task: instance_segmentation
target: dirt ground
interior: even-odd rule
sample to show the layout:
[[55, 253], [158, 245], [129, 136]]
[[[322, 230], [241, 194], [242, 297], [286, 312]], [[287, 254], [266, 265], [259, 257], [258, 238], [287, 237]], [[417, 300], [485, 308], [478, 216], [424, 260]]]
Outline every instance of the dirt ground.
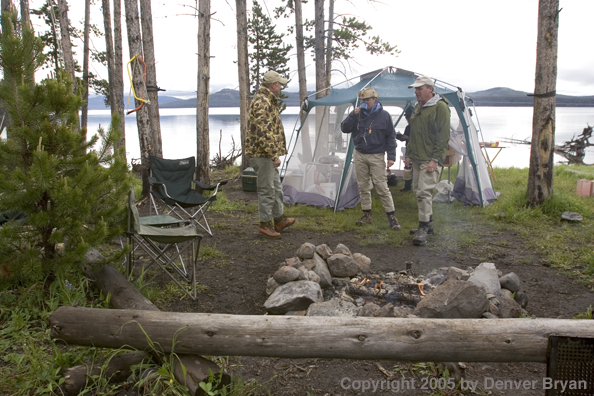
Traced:
[[[340, 243], [371, 258], [373, 270], [386, 272], [405, 270], [405, 261], [413, 262], [412, 269], [416, 274], [425, 274], [438, 267], [455, 266], [462, 268], [477, 266], [487, 254], [503, 273], [514, 272], [522, 279], [522, 289], [529, 297], [527, 309], [531, 316], [542, 318], [571, 318], [587, 309], [594, 301], [594, 293], [586, 287], [552, 269], [538, 253], [527, 249], [523, 241], [512, 232], [503, 233], [470, 224], [460, 224], [461, 227], [470, 227], [482, 236], [483, 242], [462, 253], [457, 250], [437, 250], [429, 244], [425, 247], [415, 247], [412, 243], [396, 248], [389, 246], [361, 246], [358, 235], [352, 232], [322, 233], [310, 230], [288, 229], [279, 240], [267, 239], [257, 234], [257, 214], [248, 222], [228, 213], [223, 216], [209, 211], [210, 224], [216, 224], [215, 236], [203, 238], [203, 246], [211, 246], [224, 253], [224, 258], [210, 258], [199, 264], [198, 282], [208, 288], [195, 302], [189, 300], [175, 301], [167, 309], [171, 311], [257, 315], [266, 314], [262, 304], [266, 301], [266, 281], [286, 258], [292, 257], [301, 243], [326, 244], [333, 249]], [[398, 372], [394, 372], [395, 361], [375, 361], [371, 355], [368, 361], [328, 359], [302, 359], [231, 357], [229, 366], [246, 380], [253, 379], [267, 384], [271, 395], [385, 395], [389, 394], [424, 395], [432, 394], [431, 390], [420, 389], [432, 376], [432, 369], [422, 370], [422, 365], [401, 364]], [[467, 380], [478, 381], [477, 394], [508, 395], [543, 395], [542, 379], [546, 376], [546, 365], [538, 363], [465, 363], [461, 376]], [[408, 379], [415, 378], [415, 388], [404, 390], [369, 390], [353, 389], [362, 381], [400, 380], [403, 376]], [[224, 188], [229, 199], [257, 202], [256, 192], [242, 192], [240, 180], [234, 180]], [[533, 381], [530, 389], [512, 390], [487, 389], [494, 383], [489, 379]], [[458, 394], [441, 392], [437, 389], [433, 394]], [[385, 375], [393, 372], [392, 378]]]

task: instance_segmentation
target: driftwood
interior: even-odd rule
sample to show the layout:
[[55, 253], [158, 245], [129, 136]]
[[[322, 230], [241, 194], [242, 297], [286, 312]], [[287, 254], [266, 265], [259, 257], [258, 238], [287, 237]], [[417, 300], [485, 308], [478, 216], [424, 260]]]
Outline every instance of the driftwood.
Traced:
[[[586, 148], [589, 147], [594, 146], [594, 143], [589, 142], [589, 139], [592, 138], [593, 130], [593, 126], [587, 126], [578, 137], [574, 136], [570, 141], [567, 141], [561, 145], [554, 145], [554, 151], [555, 153], [567, 159], [569, 164], [584, 165], [584, 160], [586, 153]], [[530, 140], [522, 140], [510, 138], [500, 138], [501, 141], [512, 144], [517, 144], [530, 145], [532, 144]]]
[[211, 169], [223, 170], [229, 166], [233, 165], [236, 159], [242, 155], [242, 151], [241, 147], [236, 148], [234, 139], [235, 138], [231, 137], [232, 141], [232, 148], [226, 156], [223, 156], [221, 147], [222, 135], [222, 130], [220, 130], [219, 150], [217, 154], [216, 152], [211, 162]]
[[547, 362], [548, 336], [594, 337], [594, 328], [590, 320], [534, 319], [459, 319], [303, 317], [289, 316], [266, 316], [182, 313], [129, 310], [111, 310], [75, 307], [60, 307], [50, 316], [51, 337], [74, 344], [116, 348], [126, 344], [142, 350], [148, 346], [144, 332], [168, 353], [175, 343], [175, 352], [221, 356], [261, 356], [295, 358], [385, 359], [402, 361], [527, 362]]
[[[86, 266], [82, 269], [88, 277], [94, 281], [94, 285], [105, 295], [111, 294], [111, 306], [116, 309], [132, 309], [140, 311], [146, 311], [159, 312], [159, 309], [136, 288], [112, 265], [106, 265], [94, 272], [91, 266]], [[200, 382], [209, 380], [209, 368], [217, 377], [222, 370], [214, 363], [200, 356], [189, 354], [177, 354], [174, 369], [174, 374], [179, 383], [186, 385], [192, 394], [201, 394]], [[88, 375], [93, 375], [92, 367], [82, 365], [65, 370], [63, 376], [70, 375], [69, 381], [73, 384], [68, 391], [75, 395], [84, 387]], [[227, 385], [231, 382], [229, 374], [223, 374], [219, 386]], [[94, 320], [90, 321], [91, 328], [89, 331], [94, 332], [93, 326]], [[114, 382], [120, 377], [112, 377]], [[182, 364], [186, 371], [185, 377]], [[75, 384], [80, 386], [77, 391]], [[141, 336], [146, 340], [145, 335]]]

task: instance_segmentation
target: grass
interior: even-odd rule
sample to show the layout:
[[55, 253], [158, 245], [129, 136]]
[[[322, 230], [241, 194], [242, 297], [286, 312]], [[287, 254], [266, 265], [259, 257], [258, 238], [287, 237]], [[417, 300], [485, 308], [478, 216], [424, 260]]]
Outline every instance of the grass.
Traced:
[[[467, 207], [457, 202], [434, 205], [436, 235], [426, 249], [439, 249], [458, 253], [480, 242], [478, 229], [486, 225], [498, 232], [516, 232], [526, 243], [526, 247], [543, 256], [550, 265], [594, 288], [594, 197], [578, 197], [575, 193], [578, 178], [594, 179], [594, 168], [583, 166], [556, 166], [555, 168], [553, 195], [541, 207], [529, 208], [526, 204], [527, 169], [495, 169], [495, 190], [501, 193], [497, 201], [485, 208]], [[43, 281], [30, 286], [0, 291], [0, 394], [21, 395], [54, 395], [64, 380], [60, 372], [66, 368], [111, 357], [121, 351], [84, 347], [66, 347], [50, 339], [47, 319], [58, 306], [76, 304], [80, 306], [109, 308], [109, 300], [91, 289], [87, 278], [81, 273], [73, 273], [66, 277], [60, 277], [47, 286]], [[396, 247], [411, 241], [407, 230], [417, 226], [416, 200], [413, 194], [393, 191], [396, 214], [402, 227], [400, 233], [390, 230], [378, 197], [374, 195], [373, 206], [374, 224], [361, 227], [355, 226], [355, 222], [362, 214], [359, 209], [342, 211], [334, 213], [330, 210], [298, 205], [286, 208], [286, 215], [300, 218], [294, 228], [314, 230], [324, 233], [349, 232], [358, 234], [363, 244], [371, 246], [381, 244]], [[171, 363], [156, 364], [148, 363], [139, 367], [134, 382], [138, 388], [168, 394], [184, 395], [188, 392], [171, 377]], [[257, 205], [228, 200], [223, 191], [211, 209], [227, 215], [234, 222], [253, 222], [257, 212]], [[264, 384], [234, 378], [231, 388], [217, 389], [208, 383], [217, 383], [215, 378], [204, 384], [210, 395], [239, 395], [264, 394]], [[172, 299], [184, 296], [178, 286], [171, 282], [162, 287], [148, 285], [142, 292], [158, 306], [167, 306]], [[86, 390], [98, 394], [115, 394], [122, 385], [111, 385], [104, 377], [96, 376]], [[200, 257], [225, 261], [225, 246], [203, 246]], [[448, 377], [448, 373], [426, 363], [419, 363], [410, 367], [411, 372], [426, 370], [436, 378]], [[584, 219], [581, 223], [572, 223], [561, 220], [561, 214], [566, 211], [578, 212]], [[238, 168], [227, 171], [226, 178], [235, 177], [240, 173]], [[591, 318], [593, 308], [589, 307], [579, 318]], [[217, 358], [220, 366], [226, 368], [229, 360]], [[202, 293], [207, 292], [206, 287], [199, 286]], [[145, 371], [147, 375], [140, 377], [140, 371]], [[402, 186], [391, 187], [396, 190]]]

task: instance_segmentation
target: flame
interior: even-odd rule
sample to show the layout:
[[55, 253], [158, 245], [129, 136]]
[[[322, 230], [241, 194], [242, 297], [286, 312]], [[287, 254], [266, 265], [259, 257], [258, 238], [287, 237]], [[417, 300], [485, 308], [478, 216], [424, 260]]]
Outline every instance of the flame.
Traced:
[[426, 296], [427, 294], [423, 292], [422, 287], [422, 283], [418, 283], [418, 287], [421, 294], [421, 295]]
[[358, 284], [363, 285], [363, 283], [365, 283], [369, 281], [367, 278], [365, 278]]
[[382, 279], [379, 283], [380, 284], [376, 284], [375, 287], [377, 289], [381, 289], [381, 287], [384, 282]]

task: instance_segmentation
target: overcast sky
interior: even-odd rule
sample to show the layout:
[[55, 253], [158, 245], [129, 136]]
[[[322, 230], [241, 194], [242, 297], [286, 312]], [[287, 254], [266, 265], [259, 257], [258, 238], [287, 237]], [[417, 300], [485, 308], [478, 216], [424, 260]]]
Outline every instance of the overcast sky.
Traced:
[[[401, 53], [397, 56], [372, 56], [358, 50], [350, 64], [333, 64], [339, 71], [333, 74], [333, 84], [344, 80], [343, 74], [351, 77], [387, 66], [393, 66], [428, 75], [472, 92], [497, 87], [505, 87], [533, 93], [536, 55], [538, 0], [504, 0], [490, 1], [468, 0], [434, 0], [414, 1], [386, 0], [371, 2], [367, 0], [335, 0], [335, 13], [360, 17], [373, 27], [371, 35], [378, 35], [385, 41], [397, 46]], [[152, 9], [158, 86], [168, 91], [195, 91], [197, 82], [197, 20], [193, 15], [196, 2], [192, 0], [152, 0]], [[571, 95], [594, 95], [594, 64], [593, 35], [591, 26], [594, 13], [594, 0], [560, 0], [557, 93]], [[211, 0], [212, 21], [211, 26], [211, 94], [223, 88], [237, 88], [235, 0]], [[69, 16], [73, 24], [80, 27], [84, 16], [82, 0], [69, 0], [71, 9]], [[292, 73], [288, 91], [297, 91], [296, 62], [293, 51], [290, 65]], [[314, 67], [312, 57], [307, 57], [308, 89], [314, 88]], [[101, 1], [95, 0], [92, 22], [102, 27], [103, 23], [99, 7]], [[272, 15], [274, 8], [280, 4], [279, 0], [260, 0], [260, 5]], [[313, 18], [314, 0], [310, 0], [304, 7], [305, 17]], [[104, 49], [104, 40], [93, 38], [93, 46], [98, 49]], [[92, 71], [107, 80], [107, 71], [96, 67]], [[130, 58], [126, 41], [124, 45], [124, 64]], [[30, 0], [31, 8], [39, 7], [43, 0]], [[285, 32], [285, 27], [280, 25], [276, 32]], [[288, 42], [294, 44], [294, 38], [287, 38]], [[248, 0], [248, 9], [253, 3]], [[286, 24], [287, 20], [278, 23]]]

